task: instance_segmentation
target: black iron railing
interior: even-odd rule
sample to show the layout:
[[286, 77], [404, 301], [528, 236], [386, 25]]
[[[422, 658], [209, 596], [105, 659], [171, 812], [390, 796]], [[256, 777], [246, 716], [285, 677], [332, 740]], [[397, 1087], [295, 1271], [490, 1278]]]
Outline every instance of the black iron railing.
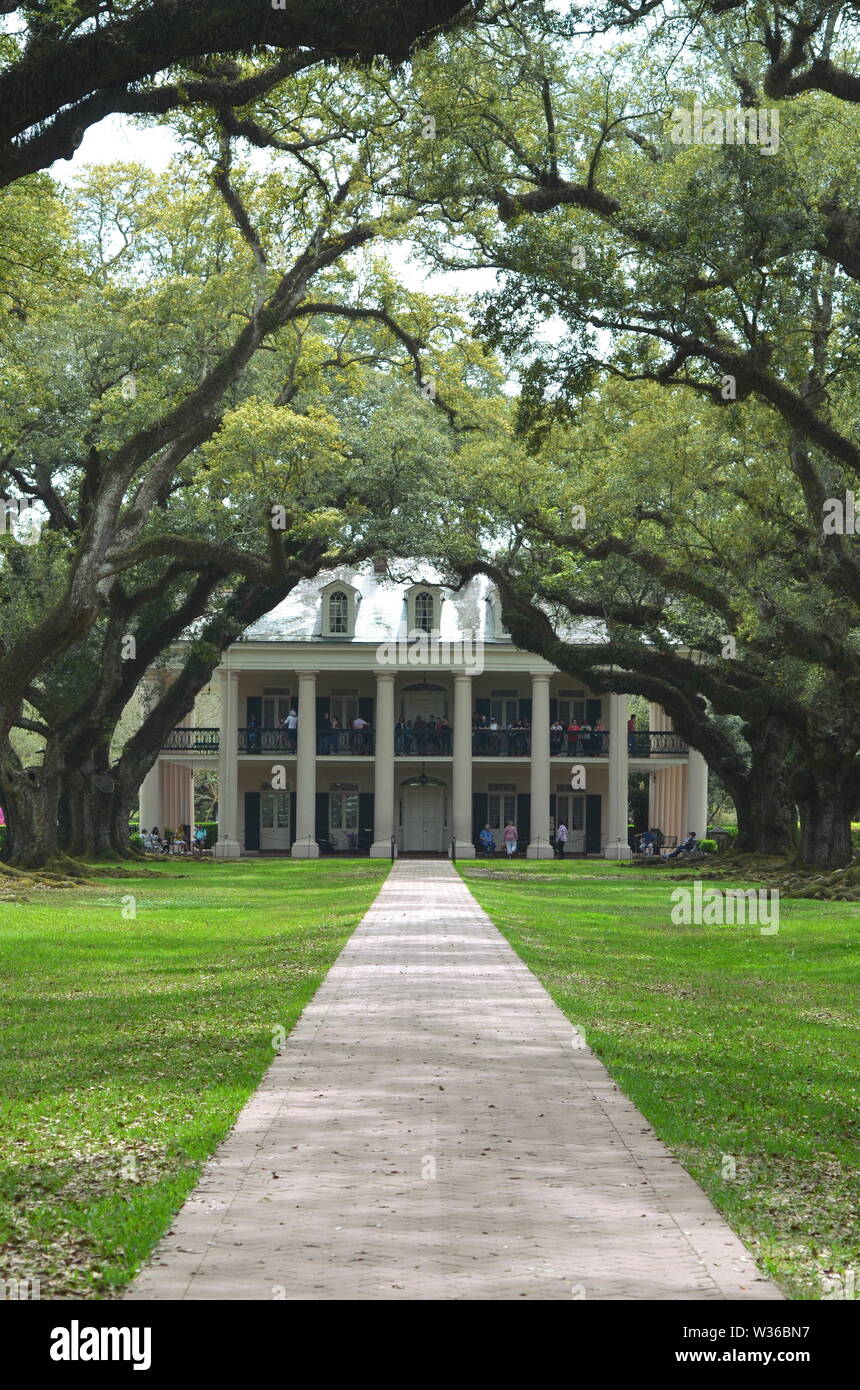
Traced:
[[[472, 735], [472, 753], [478, 757], [529, 757], [531, 752], [531, 730], [492, 730], [476, 729]], [[375, 749], [375, 730], [316, 730], [316, 751], [319, 756], [371, 756]], [[246, 754], [281, 754], [293, 757], [297, 751], [297, 731], [280, 728], [238, 729], [238, 752]], [[550, 731], [550, 755], [556, 757], [608, 757], [610, 736], [608, 731], [573, 734], [566, 731]], [[453, 729], [444, 730], [415, 730], [395, 735], [395, 756], [452, 756]], [[687, 743], [675, 731], [637, 731], [626, 733], [630, 757], [681, 756], [690, 752]], [[177, 727], [168, 734], [163, 745], [164, 752], [217, 754], [219, 747], [219, 729], [215, 727]]]
[[[238, 752], [249, 754], [261, 754], [278, 753], [288, 756], [296, 756], [298, 735], [297, 731], [280, 728], [247, 728], [238, 730]], [[374, 730], [367, 728], [363, 730], [316, 730], [316, 753], [321, 756], [338, 755], [367, 756], [374, 753]]]
[[219, 731], [217, 727], [212, 728], [198, 727], [177, 727], [170, 731], [165, 740], [163, 747], [164, 751], [206, 753], [217, 753], [219, 748]]
[[599, 730], [574, 734], [567, 731], [554, 731], [550, 730], [550, 756], [579, 757], [596, 757], [609, 756], [609, 731]]
[[374, 754], [375, 744], [375, 731], [369, 727], [362, 730], [349, 729], [333, 730], [318, 730], [316, 736], [317, 754], [321, 756], [350, 755], [355, 756], [366, 756]]
[[689, 747], [679, 734], [673, 731], [634, 731], [627, 734], [630, 757], [647, 757], [657, 755], [685, 755], [689, 753]]

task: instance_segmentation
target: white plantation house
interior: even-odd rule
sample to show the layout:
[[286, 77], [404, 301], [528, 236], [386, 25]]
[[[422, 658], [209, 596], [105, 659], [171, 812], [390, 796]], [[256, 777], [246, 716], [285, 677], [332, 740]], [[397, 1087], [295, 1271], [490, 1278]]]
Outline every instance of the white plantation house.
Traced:
[[[198, 727], [193, 719], [173, 731], [140, 792], [141, 827], [193, 825], [193, 769], [210, 765], [219, 771], [218, 857], [287, 852], [298, 858], [351, 849], [382, 858], [396, 852], [474, 856], [480, 830], [489, 823], [499, 849], [505, 821], [512, 820], [528, 857], [552, 857], [556, 825], [563, 820], [569, 831], [566, 854], [628, 858], [628, 772], [634, 768], [650, 772], [649, 822], [670, 837], [706, 833], [707, 769], [704, 759], [681, 740], [660, 707], [652, 705], [649, 731], [629, 732], [626, 696], [597, 697], [543, 660], [516, 648], [503, 628], [500, 603], [488, 581], [478, 577], [458, 592], [445, 587], [427, 567], [416, 565], [412, 582], [394, 582], [380, 565], [322, 575], [300, 584], [284, 602], [227, 651], [217, 673], [221, 694], [220, 727]], [[581, 734], [567, 732], [571, 723], [592, 726]], [[170, 679], [169, 673], [151, 674], [149, 680]]]

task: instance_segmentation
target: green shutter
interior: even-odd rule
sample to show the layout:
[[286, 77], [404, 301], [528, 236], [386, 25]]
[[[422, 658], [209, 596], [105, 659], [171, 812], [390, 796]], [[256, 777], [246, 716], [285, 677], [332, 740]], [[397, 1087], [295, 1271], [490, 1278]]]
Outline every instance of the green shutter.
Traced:
[[245, 833], [244, 842], [246, 850], [259, 850], [261, 843], [261, 796], [259, 792], [246, 792], [244, 796], [245, 820]]
[[598, 794], [586, 794], [585, 826], [585, 848], [586, 854], [601, 854], [602, 807], [602, 797]]
[[531, 794], [518, 794], [516, 801], [517, 828], [519, 837], [519, 849], [525, 849], [529, 843], [530, 837], [531, 800]]
[[369, 849], [373, 843], [374, 833], [375, 797], [373, 793], [359, 793], [359, 816], [358, 845], [360, 849]]
[[320, 846], [329, 840], [329, 794], [325, 792], [317, 792], [315, 807], [315, 837]]

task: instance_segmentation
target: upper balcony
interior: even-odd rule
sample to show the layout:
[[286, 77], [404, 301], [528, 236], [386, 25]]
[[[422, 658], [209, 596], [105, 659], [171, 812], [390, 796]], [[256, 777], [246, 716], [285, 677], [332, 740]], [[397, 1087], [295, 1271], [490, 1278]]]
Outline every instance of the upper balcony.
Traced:
[[[526, 758], [530, 756], [532, 734], [530, 729], [475, 729], [472, 733], [472, 751], [475, 758]], [[409, 730], [398, 730], [395, 737], [395, 757], [452, 757], [453, 731], [450, 726], [439, 730], [420, 726]], [[375, 730], [369, 727], [363, 729], [323, 730], [316, 731], [316, 753], [322, 757], [369, 757], [375, 753]], [[560, 731], [550, 732], [550, 754], [552, 758], [605, 759], [610, 755], [610, 732], [602, 730], [576, 734]], [[297, 751], [297, 732], [279, 728], [239, 728], [236, 750], [238, 754], [295, 756]], [[675, 731], [649, 731], [624, 732], [630, 758], [686, 756], [690, 748]], [[162, 751], [188, 754], [217, 755], [219, 748], [219, 729], [215, 727], [176, 727], [166, 738]]]

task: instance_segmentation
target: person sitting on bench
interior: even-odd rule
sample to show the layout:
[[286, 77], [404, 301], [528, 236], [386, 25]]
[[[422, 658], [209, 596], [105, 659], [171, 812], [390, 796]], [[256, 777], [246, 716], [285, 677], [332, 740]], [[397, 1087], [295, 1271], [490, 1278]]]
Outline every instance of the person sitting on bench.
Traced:
[[479, 835], [479, 841], [484, 850], [485, 854], [491, 855], [495, 854], [496, 846], [492, 830], [488, 823], [481, 831]]
[[691, 830], [682, 844], [665, 856], [670, 859], [682, 855], [688, 855], [695, 849], [698, 843], [694, 832]]

